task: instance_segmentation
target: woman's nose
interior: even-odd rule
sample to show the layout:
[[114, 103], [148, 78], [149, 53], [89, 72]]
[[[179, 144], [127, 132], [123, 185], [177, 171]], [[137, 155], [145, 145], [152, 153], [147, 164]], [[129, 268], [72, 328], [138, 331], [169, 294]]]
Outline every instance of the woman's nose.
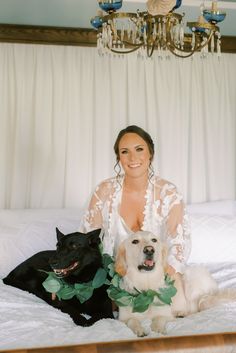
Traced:
[[130, 152], [129, 157], [130, 161], [134, 161], [136, 159], [136, 155], [135, 152]]

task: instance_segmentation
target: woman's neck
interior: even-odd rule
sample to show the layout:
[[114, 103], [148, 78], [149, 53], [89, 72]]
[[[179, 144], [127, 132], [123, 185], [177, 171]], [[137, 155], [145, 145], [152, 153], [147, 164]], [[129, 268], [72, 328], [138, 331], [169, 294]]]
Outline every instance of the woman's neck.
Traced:
[[143, 191], [147, 189], [148, 181], [148, 175], [142, 176], [144, 177], [136, 178], [131, 178], [125, 175], [124, 180], [123, 187], [124, 187], [126, 191], [134, 192], [134, 191], [138, 192]]

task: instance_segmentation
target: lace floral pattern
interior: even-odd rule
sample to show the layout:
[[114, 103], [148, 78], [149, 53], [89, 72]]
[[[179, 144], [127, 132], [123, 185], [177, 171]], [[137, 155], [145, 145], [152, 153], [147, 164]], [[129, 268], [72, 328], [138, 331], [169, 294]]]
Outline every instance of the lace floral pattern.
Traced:
[[[154, 233], [159, 233], [168, 246], [168, 264], [172, 266], [176, 271], [182, 273], [186, 262], [189, 256], [191, 247], [190, 230], [188, 218], [183, 202], [182, 196], [173, 184], [156, 176], [149, 181], [145, 197], [146, 201], [143, 213], [144, 217], [143, 224], [141, 230], [150, 231]], [[123, 176], [118, 180], [115, 178], [111, 178], [104, 181], [97, 186], [91, 199], [88, 207], [81, 222], [80, 231], [87, 232], [98, 228], [102, 228], [102, 238], [104, 251], [112, 255], [120, 241], [129, 235], [132, 231], [127, 227], [119, 214], [119, 211], [123, 188]]]

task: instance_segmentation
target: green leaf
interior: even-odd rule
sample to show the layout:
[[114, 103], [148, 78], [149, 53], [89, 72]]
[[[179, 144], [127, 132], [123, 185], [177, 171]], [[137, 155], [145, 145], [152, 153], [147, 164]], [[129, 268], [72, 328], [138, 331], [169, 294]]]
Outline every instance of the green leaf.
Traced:
[[107, 269], [109, 265], [114, 263], [114, 262], [113, 258], [109, 255], [107, 254], [103, 254], [102, 259], [103, 263], [103, 267], [106, 269]]
[[163, 302], [166, 304], [170, 305], [172, 301], [172, 297], [176, 294], [177, 290], [176, 289], [173, 285], [168, 286], [170, 287], [164, 288], [160, 288], [159, 293], [157, 293], [158, 298]]
[[115, 287], [110, 288], [112, 289], [108, 289], [108, 292], [110, 296], [110, 298], [116, 300], [122, 298], [124, 296], [130, 295], [129, 293], [125, 291]]
[[114, 287], [119, 288], [120, 280], [120, 276], [117, 274], [115, 274], [112, 279], [111, 282], [111, 283]]
[[133, 301], [133, 296], [131, 295], [125, 295], [127, 296], [120, 297], [120, 298], [115, 300], [115, 302], [117, 305], [118, 306], [122, 307], [127, 306], [131, 306]]
[[[146, 291], [145, 294], [145, 295], [149, 297], [153, 297], [154, 298], [156, 296], [157, 292], [151, 289], [150, 289]], [[144, 293], [143, 291], [142, 293]]]
[[107, 275], [106, 271], [104, 270], [106, 269], [101, 268], [100, 267], [97, 271], [93, 280], [92, 283], [93, 288], [98, 288], [102, 286], [105, 282]]
[[133, 295], [132, 295], [127, 292], [123, 290], [117, 289], [119, 288], [112, 287], [107, 290], [108, 296], [119, 306], [127, 306], [132, 304], [133, 299]]
[[110, 277], [113, 278], [113, 276], [114, 276], [116, 272], [115, 271], [114, 263], [110, 263], [108, 266], [107, 270]]
[[68, 285], [68, 286], [65, 285], [58, 293], [57, 291], [57, 296], [61, 299], [68, 300], [72, 298], [72, 297], [76, 295], [76, 291], [74, 287]]
[[146, 311], [151, 303], [153, 302], [154, 296], [149, 294], [148, 296], [145, 292], [140, 293], [138, 296], [134, 298], [133, 303], [133, 312], [142, 312]]
[[168, 285], [174, 285], [175, 280], [171, 279], [172, 278], [168, 275], [166, 275], [165, 278], [165, 283]]
[[93, 292], [94, 289], [91, 286], [89, 287], [84, 286], [84, 288], [80, 288], [80, 289], [81, 290], [77, 291], [76, 296], [78, 300], [82, 303], [83, 303], [88, 300], [92, 296]]
[[57, 293], [63, 286], [63, 285], [60, 279], [56, 278], [54, 274], [52, 273], [50, 273], [46, 280], [42, 283], [43, 286], [47, 292], [52, 293]]

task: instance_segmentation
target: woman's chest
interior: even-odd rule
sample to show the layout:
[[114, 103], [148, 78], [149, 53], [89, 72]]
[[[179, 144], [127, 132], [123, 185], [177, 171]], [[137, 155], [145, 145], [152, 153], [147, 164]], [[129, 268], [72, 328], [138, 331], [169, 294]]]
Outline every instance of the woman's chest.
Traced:
[[142, 229], [143, 224], [145, 215], [145, 210], [147, 201], [145, 197], [146, 193], [132, 193], [134, 194], [126, 193], [124, 192], [121, 199], [119, 210], [120, 215], [123, 219], [128, 227], [133, 231], [137, 231]]

